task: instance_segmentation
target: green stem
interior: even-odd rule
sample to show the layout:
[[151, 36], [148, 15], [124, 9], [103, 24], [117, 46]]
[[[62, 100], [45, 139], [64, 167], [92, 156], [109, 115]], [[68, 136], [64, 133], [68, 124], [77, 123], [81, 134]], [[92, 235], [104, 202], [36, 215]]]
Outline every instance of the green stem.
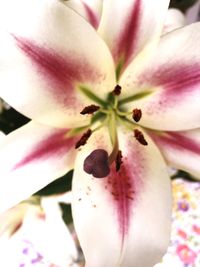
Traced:
[[113, 111], [110, 116], [109, 132], [110, 134], [111, 142], [113, 146], [113, 149], [110, 155], [109, 156], [109, 164], [111, 165], [114, 160], [115, 162], [115, 160], [117, 156], [117, 154], [119, 150], [118, 138], [117, 134], [116, 125], [116, 115]]
[[117, 139], [116, 123], [116, 119], [115, 114], [113, 111], [110, 115], [110, 122], [108, 128], [109, 126], [109, 131], [112, 145], [114, 145], [116, 143]]

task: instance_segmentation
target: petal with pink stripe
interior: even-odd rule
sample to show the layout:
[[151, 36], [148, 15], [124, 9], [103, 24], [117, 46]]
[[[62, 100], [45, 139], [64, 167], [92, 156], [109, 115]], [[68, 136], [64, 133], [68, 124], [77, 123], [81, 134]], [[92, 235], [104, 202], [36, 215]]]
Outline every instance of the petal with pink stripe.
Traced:
[[71, 8], [86, 19], [96, 30], [98, 28], [101, 16], [102, 10], [102, 0], [81, 0], [83, 1], [77, 0], [71, 0], [63, 2], [67, 5], [67, 6]]
[[167, 11], [169, 0], [159, 1], [137, 0], [118, 1], [112, 0], [108, 0], [103, 2], [103, 8], [102, 17], [99, 29], [99, 33], [106, 42], [110, 48], [116, 64], [117, 68], [124, 67], [128, 65], [131, 61], [139, 52], [143, 50], [145, 46], [160, 35], [162, 28], [165, 15]]
[[154, 141], [159, 147], [164, 156], [171, 166], [188, 172], [196, 178], [200, 179], [200, 164], [199, 166], [200, 158], [200, 129], [194, 129], [196, 130], [181, 132], [171, 132], [159, 133], [157, 134], [153, 132], [149, 133]]
[[0, 184], [0, 211], [6, 209], [28, 197], [37, 191], [61, 176], [73, 168], [73, 163], [75, 156], [75, 152], [74, 145], [77, 140], [76, 138], [67, 138], [67, 129], [58, 129], [38, 124], [34, 122], [30, 122], [7, 136], [1, 144], [0, 155], [1, 164], [0, 171], [1, 175]]
[[199, 106], [200, 92], [200, 56], [199, 52], [200, 34], [200, 23], [196, 23], [180, 29], [179, 29], [167, 34], [162, 38], [152, 62], [149, 64], [137, 78], [138, 87], [143, 91], [151, 91], [152, 93], [148, 97], [135, 101], [127, 106], [128, 109], [137, 108], [142, 110], [143, 114], [142, 118], [140, 122], [142, 126], [160, 130], [174, 131], [177, 130], [188, 130], [200, 127], [200, 110]]
[[133, 133], [124, 129], [119, 130], [119, 146], [123, 156], [123, 162], [120, 170], [116, 172], [114, 164], [111, 167], [111, 172], [107, 177], [100, 179], [96, 178], [84, 172], [82, 168], [85, 159], [94, 149], [105, 149], [109, 154], [111, 151], [109, 136], [105, 128], [100, 131], [93, 134], [85, 147], [78, 153], [75, 165], [75, 169], [73, 181], [73, 198], [72, 207], [75, 226], [86, 260], [86, 266], [102, 267], [100, 266], [111, 267], [119, 266], [128, 267], [151, 267], [160, 260], [163, 254], [167, 248], [170, 234], [171, 203], [170, 182], [163, 159], [158, 150], [148, 137], [149, 146], [142, 146], [134, 137]]
[[88, 123], [90, 117], [80, 115], [80, 111], [86, 106], [91, 104], [96, 100], [88, 98], [80, 91], [80, 87], [84, 87], [98, 95], [98, 97], [104, 99], [109, 91], [112, 91], [115, 85], [115, 74], [113, 62], [111, 55], [106, 45], [96, 33], [94, 29], [79, 15], [60, 1], [53, 0], [49, 1], [29, 0], [22, 0], [19, 5], [16, 1], [0, 2], [0, 20], [1, 24], [0, 31], [1, 35], [0, 52], [1, 71], [0, 76], [0, 95], [4, 99], [13, 107], [27, 116], [35, 120], [49, 125], [67, 128], [80, 126]]

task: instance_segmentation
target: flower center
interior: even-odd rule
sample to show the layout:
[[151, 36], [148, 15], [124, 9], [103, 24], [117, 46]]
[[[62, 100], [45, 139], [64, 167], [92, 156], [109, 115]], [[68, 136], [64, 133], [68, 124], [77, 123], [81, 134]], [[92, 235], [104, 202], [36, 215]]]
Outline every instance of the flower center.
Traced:
[[118, 137], [117, 132], [117, 125], [122, 124], [130, 129], [133, 133], [133, 137], [142, 145], [146, 146], [148, 144], [142, 132], [137, 128], [137, 124], [142, 117], [142, 112], [140, 108], [135, 108], [130, 111], [124, 111], [122, 105], [124, 101], [119, 101], [119, 96], [121, 95], [122, 89], [120, 85], [116, 85], [112, 92], [108, 94], [107, 100], [105, 102], [96, 96], [89, 92], [86, 88], [82, 88], [83, 93], [84, 93], [101, 106], [92, 104], [86, 107], [79, 113], [83, 115], [90, 114], [91, 116], [91, 122], [89, 126], [73, 130], [72, 134], [75, 133], [79, 133], [85, 129], [87, 129], [75, 145], [76, 149], [80, 147], [85, 145], [93, 132], [97, 131], [105, 125], [108, 129], [109, 133], [111, 142], [113, 149], [109, 156], [108, 152], [103, 149], [96, 149], [89, 155], [86, 158], [83, 165], [83, 168], [85, 172], [92, 175], [97, 178], [101, 178], [105, 177], [109, 174], [111, 165], [115, 164], [116, 173], [120, 168], [123, 163], [123, 154], [119, 147]]

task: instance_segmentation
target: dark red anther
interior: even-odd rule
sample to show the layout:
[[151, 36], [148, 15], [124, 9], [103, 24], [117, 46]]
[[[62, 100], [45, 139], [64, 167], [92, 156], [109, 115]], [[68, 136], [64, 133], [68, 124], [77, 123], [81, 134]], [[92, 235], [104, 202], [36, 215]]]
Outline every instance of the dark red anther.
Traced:
[[117, 154], [117, 156], [115, 160], [116, 167], [116, 171], [119, 171], [122, 163], [123, 163], [122, 158], [122, 152], [119, 150]]
[[142, 112], [141, 109], [136, 109], [138, 108], [134, 109], [133, 108], [133, 112], [132, 117], [135, 122], [139, 122], [142, 116]]
[[107, 176], [110, 172], [108, 156], [108, 152], [102, 149], [95, 149], [84, 161], [84, 163], [83, 168], [86, 173], [91, 174], [96, 178], [103, 178]]
[[113, 91], [112, 92], [113, 94], [117, 96], [121, 94], [121, 89], [122, 89], [120, 85], [116, 85]]
[[91, 106], [87, 106], [79, 113], [83, 115], [88, 114], [92, 114], [98, 110], [100, 109], [100, 107], [96, 105], [89, 105]]
[[90, 129], [88, 129], [87, 132], [84, 133], [80, 139], [75, 145], [75, 147], [76, 149], [80, 147], [81, 146], [85, 145], [87, 141], [91, 135], [92, 134], [92, 130]]
[[148, 144], [144, 137], [143, 133], [137, 129], [134, 130], [134, 135], [137, 141], [141, 144], [145, 146], [148, 145]]

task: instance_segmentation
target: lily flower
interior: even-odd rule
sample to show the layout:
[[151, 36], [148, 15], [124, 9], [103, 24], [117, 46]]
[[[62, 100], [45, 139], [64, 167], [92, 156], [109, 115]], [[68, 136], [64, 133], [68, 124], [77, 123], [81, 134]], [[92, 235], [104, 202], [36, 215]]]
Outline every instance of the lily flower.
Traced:
[[163, 34], [163, 29], [169, 1], [128, 0], [124, 1], [108, 0], [83, 1], [33, 0], [6, 1], [0, 0], [0, 96], [15, 109], [32, 119], [32, 121], [8, 135], [0, 148], [1, 175], [0, 204], [1, 211], [22, 200], [73, 168], [74, 172], [72, 189], [73, 195], [72, 208], [75, 227], [85, 256], [87, 267], [151, 267], [160, 260], [167, 248], [170, 235], [171, 209], [171, 188], [170, 179], [167, 169], [168, 165], [179, 167], [199, 177], [200, 143], [199, 133], [200, 121], [199, 99], [200, 95], [200, 57], [199, 53], [200, 31], [200, 23], [194, 24]]
[[[78, 267], [79, 266], [76, 262], [78, 258], [78, 252], [74, 241], [70, 232], [62, 219], [61, 211], [58, 204], [57, 197], [45, 197], [40, 199], [41, 203], [39, 205], [39, 199], [33, 197], [13, 207], [0, 215], [0, 244], [1, 252], [0, 261], [3, 266], [37, 266], [61, 267], [68, 266]], [[60, 246], [58, 250], [58, 245]]]

